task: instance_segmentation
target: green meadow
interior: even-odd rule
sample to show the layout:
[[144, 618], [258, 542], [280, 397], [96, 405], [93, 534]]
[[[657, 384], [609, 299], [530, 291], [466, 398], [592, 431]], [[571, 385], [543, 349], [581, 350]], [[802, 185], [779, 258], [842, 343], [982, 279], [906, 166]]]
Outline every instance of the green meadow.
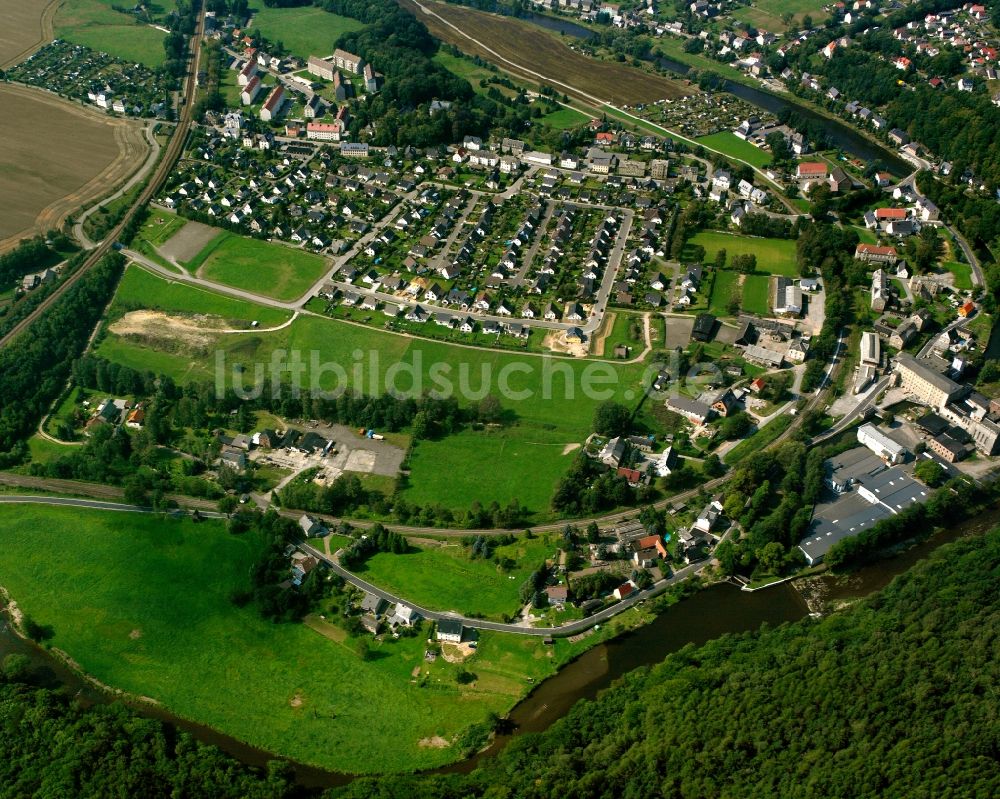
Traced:
[[[438, 736], [451, 743], [471, 724], [483, 721], [489, 712], [505, 713], [527, 689], [526, 676], [538, 680], [554, 672], [557, 664], [581, 647], [561, 640], [546, 648], [539, 639], [483, 633], [479, 650], [461, 666], [443, 660], [425, 663], [423, 637], [373, 642], [373, 657], [361, 659], [352, 640], [337, 642], [298, 624], [275, 624], [261, 619], [253, 607], [237, 608], [230, 599], [232, 592], [246, 587], [248, 571], [262, 543], [253, 535], [231, 536], [218, 521], [195, 522], [148, 515], [38, 506], [4, 506], [0, 508], [0, 581], [25, 613], [52, 636], [44, 644], [67, 653], [82, 669], [107, 685], [154, 700], [168, 710], [285, 757], [338, 770], [358, 773], [413, 770], [441, 765], [461, 757], [457, 746], [429, 747], [425, 741]], [[472, 685], [459, 685], [455, 678], [460, 667], [477, 675]]]
[[517, 612], [520, 606], [519, 587], [545, 560], [557, 556], [558, 545], [545, 536], [533, 539], [519, 538], [515, 543], [495, 549], [497, 556], [511, 558], [517, 565], [508, 572], [502, 571], [495, 562], [469, 556], [467, 548], [455, 543], [422, 543], [411, 552], [403, 555], [379, 553], [367, 561], [359, 576], [399, 596], [404, 597], [425, 608], [442, 611], [454, 611], [464, 615], [477, 614], [496, 620], [503, 620]]
[[753, 253], [757, 258], [757, 273], [790, 276], [799, 276], [796, 255], [796, 244], [794, 240], [751, 237], [713, 230], [704, 230], [699, 232], [689, 240], [689, 244], [704, 246], [705, 252], [705, 263], [713, 263], [717, 250], [726, 249], [728, 263], [735, 255]]
[[287, 51], [304, 59], [312, 55], [324, 57], [333, 53], [337, 39], [344, 34], [364, 28], [364, 24], [355, 19], [330, 13], [320, 8], [304, 7], [268, 7], [258, 2], [250, 27], [257, 30], [271, 42], [281, 42]]
[[126, 6], [110, 0], [64, 0], [56, 14], [54, 22], [54, 30], [56, 37], [100, 51], [127, 61], [139, 62], [154, 68], [163, 64], [166, 59], [163, 43], [165, 36], [163, 32], [147, 25], [137, 23], [134, 16], [115, 10], [115, 6]]
[[[211, 348], [225, 353], [230, 383], [235, 369], [252, 376], [256, 364], [269, 368], [276, 350], [297, 354], [303, 364], [304, 388], [314, 385], [329, 391], [347, 386], [374, 396], [390, 389], [419, 395], [424, 392], [453, 393], [464, 406], [473, 403], [492, 391], [511, 416], [502, 427], [465, 431], [445, 438], [417, 442], [411, 454], [411, 475], [403, 496], [417, 504], [438, 503], [466, 510], [472, 501], [509, 503], [514, 498], [538, 513], [547, 513], [555, 481], [576, 455], [571, 451], [589, 435], [594, 411], [600, 402], [612, 398], [634, 407], [642, 395], [645, 366], [537, 356], [458, 346], [401, 335], [318, 316], [304, 315], [282, 330], [219, 335]], [[109, 334], [99, 345], [98, 354], [121, 364], [161, 372], [179, 381], [214, 380], [215, 360], [200, 353], [156, 346]], [[186, 305], [184, 297], [192, 288], [174, 283], [179, 293], [169, 307], [176, 312], [206, 312]], [[163, 304], [158, 288], [148, 288], [147, 305]], [[149, 280], [166, 284], [161, 278], [149, 275]], [[120, 291], [115, 307], [123, 302]]]
[[769, 153], [740, 138], [730, 131], [724, 131], [714, 134], [701, 137], [695, 140], [700, 144], [706, 147], [742, 160], [754, 166], [762, 168], [771, 163], [771, 157]]
[[322, 256], [290, 247], [226, 233], [222, 233], [214, 239], [187, 265], [190, 271], [196, 271], [204, 279], [276, 299], [286, 301], [299, 299], [327, 270], [327, 262]]

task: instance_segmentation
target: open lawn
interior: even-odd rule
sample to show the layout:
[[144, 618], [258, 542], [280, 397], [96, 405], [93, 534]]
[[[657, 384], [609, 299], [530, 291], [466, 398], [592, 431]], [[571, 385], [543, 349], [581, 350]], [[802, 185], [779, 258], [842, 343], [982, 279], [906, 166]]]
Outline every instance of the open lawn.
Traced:
[[723, 459], [728, 464], [732, 466], [738, 464], [747, 457], [760, 451], [778, 438], [791, 424], [794, 419], [792, 415], [786, 413], [776, 418], [741, 441], [728, 452]]
[[342, 35], [366, 27], [359, 20], [327, 12], [321, 8], [291, 7], [287, 8], [267, 7], [260, 3], [254, 3], [256, 9], [250, 25], [251, 30], [259, 30], [263, 36], [272, 42], [280, 41], [289, 53], [306, 59], [311, 55], [324, 57], [333, 53], [337, 39]]
[[[555, 478], [565, 470], [575, 455], [563, 454], [567, 447], [581, 443], [590, 431], [594, 410], [604, 399], [616, 399], [631, 406], [641, 397], [644, 366], [535, 356], [464, 347], [403, 336], [332, 319], [303, 316], [281, 331], [217, 335], [206, 350], [224, 352], [228, 371], [235, 365], [269, 364], [276, 349], [299, 353], [306, 366], [302, 385], [313, 383], [330, 391], [346, 383], [367, 394], [381, 394], [389, 388], [418, 395], [430, 389], [452, 391], [462, 405], [471, 404], [491, 390], [512, 415], [509, 425], [498, 429], [470, 430], [438, 440], [418, 442], [412, 454], [410, 484], [403, 495], [415, 503], [440, 503], [465, 510], [475, 498], [485, 503], [495, 500], [504, 505], [516, 498], [535, 511], [547, 512]], [[136, 368], [159, 370], [179, 381], [213, 379], [215, 360], [205, 355], [206, 347], [185, 349], [174, 339], [127, 339], [111, 334], [98, 346], [99, 355]], [[187, 287], [178, 287], [173, 312], [204, 312], [185, 305]], [[148, 296], [159, 297], [163, 288], [151, 288]]]
[[447, 543], [437, 546], [430, 543], [415, 547], [415, 551], [402, 555], [380, 553], [369, 559], [359, 574], [364, 579], [428, 609], [482, 615], [488, 618], [503, 620], [515, 614], [520, 609], [519, 587], [547, 559], [556, 556], [558, 545], [545, 538], [526, 539], [522, 537], [516, 543], [496, 549], [497, 556], [510, 558], [518, 564], [509, 572], [502, 571], [494, 561], [469, 557], [467, 548], [455, 543]]
[[861, 243], [873, 244], [877, 244], [878, 238], [874, 232], [863, 226], [853, 225], [852, 229], [856, 231], [859, 237]]
[[187, 283], [170, 281], [132, 263], [127, 269], [118, 290], [109, 316], [113, 321], [127, 311], [141, 308], [162, 311], [166, 313], [207, 314], [217, 316], [234, 323], [257, 320], [260, 327], [274, 327], [284, 322], [291, 316], [291, 312], [265, 306], [219, 294]]
[[671, 59], [700, 70], [706, 70], [737, 81], [746, 82], [748, 77], [734, 66], [708, 57], [702, 53], [690, 54], [683, 49], [686, 40], [672, 36], [664, 36], [656, 42], [655, 51]]
[[828, 4], [820, 0], [755, 0], [752, 6], [734, 9], [731, 13], [732, 18], [741, 22], [746, 22], [754, 27], [774, 32], [784, 32], [790, 27], [783, 21], [786, 14], [792, 15], [792, 27], [801, 26], [804, 16], [810, 16], [815, 24], [829, 18], [829, 13], [823, 9]]
[[972, 285], [971, 268], [968, 264], [952, 261], [942, 263], [942, 267], [954, 275], [954, 285], [956, 289], [963, 290], [972, 290]]
[[766, 316], [770, 314], [770, 276], [755, 274], [746, 276], [743, 284], [742, 305], [743, 309], [750, 313]]
[[796, 245], [794, 240], [760, 238], [744, 236], [712, 230], [706, 230], [699, 232], [689, 240], [689, 244], [702, 245], [706, 251], [705, 262], [710, 263], [714, 260], [716, 252], [721, 249], [725, 249], [727, 253], [727, 264], [735, 255], [753, 253], [757, 260], [757, 273], [795, 276], [799, 274], [796, 258]]
[[0, 142], [0, 209], [0, 252], [15, 245], [21, 237], [59, 227], [64, 220], [86, 202], [98, 200], [140, 165], [148, 150], [140, 128], [135, 123], [107, 117], [99, 112], [68, 103], [40, 90], [3, 83], [0, 87]]
[[[514, 499], [546, 518], [556, 484], [580, 451], [562, 454], [568, 444], [582, 441], [585, 435], [574, 438], [551, 429], [549, 425], [525, 420], [514, 427], [501, 430], [466, 430], [437, 441], [418, 441], [410, 453], [410, 478], [402, 495], [410, 502], [422, 505], [441, 504], [451, 508], [468, 509], [475, 500], [485, 505], [495, 499], [503, 505]], [[582, 418], [578, 429], [583, 433], [584, 423]]]
[[166, 34], [151, 26], [137, 23], [134, 16], [114, 10], [113, 6], [125, 6], [113, 0], [64, 0], [55, 17], [55, 34], [59, 38], [94, 49], [125, 60], [139, 62], [155, 68], [163, 64], [166, 59], [163, 43]]
[[715, 273], [711, 296], [709, 302], [709, 312], [717, 316], [733, 316], [729, 309], [734, 296], [739, 301], [741, 289], [739, 284], [740, 274], [734, 271], [726, 270], [720, 270]]
[[574, 128], [589, 122], [590, 117], [583, 113], [574, 109], [562, 107], [560, 110], [552, 112], [540, 118], [541, 123], [556, 129], [567, 129]]
[[319, 255], [290, 247], [235, 235], [226, 232], [221, 234], [211, 241], [187, 266], [202, 278], [276, 299], [289, 301], [300, 298], [324, 273], [328, 267], [325, 259]]
[[106, 684], [156, 700], [169, 710], [276, 753], [329, 768], [352, 772], [397, 771], [433, 767], [460, 757], [457, 747], [422, 746], [420, 742], [438, 735], [450, 742], [470, 724], [482, 721], [489, 712], [505, 713], [527, 689], [526, 677], [546, 677], [573, 645], [561, 641], [549, 649], [539, 640], [483, 633], [479, 650], [463, 666], [478, 677], [472, 685], [460, 686], [454, 678], [460, 667], [439, 658], [432, 664], [424, 662], [424, 636], [373, 644], [373, 657], [362, 661], [352, 641], [333, 641], [299, 624], [276, 624], [260, 619], [253, 607], [238, 608], [229, 600], [233, 591], [246, 588], [248, 571], [261, 543], [254, 535], [232, 536], [217, 522], [195, 523], [156, 516], [37, 506], [0, 506], [0, 581], [30, 618], [52, 632], [48, 644], [66, 652], [81, 668]]
[[186, 225], [186, 220], [178, 215], [156, 209], [150, 209], [149, 216], [140, 229], [139, 236], [156, 247], [160, 246]]
[[738, 137], [730, 131], [725, 131], [695, 139], [699, 144], [727, 155], [740, 159], [754, 166], [761, 167], [767, 166], [771, 161], [770, 153], [763, 150]]
[[558, 91], [573, 95], [587, 94], [618, 104], [632, 104], [682, 96], [690, 92], [678, 82], [619, 63], [606, 62], [588, 57], [573, 50], [558, 37], [535, 25], [512, 18], [490, 14], [465, 7], [425, 0], [422, 4], [434, 13], [425, 15], [412, 0], [399, 0], [401, 5], [427, 26], [434, 36], [457, 47], [470, 55], [477, 55], [505, 70], [536, 83], [540, 81], [552, 84]]

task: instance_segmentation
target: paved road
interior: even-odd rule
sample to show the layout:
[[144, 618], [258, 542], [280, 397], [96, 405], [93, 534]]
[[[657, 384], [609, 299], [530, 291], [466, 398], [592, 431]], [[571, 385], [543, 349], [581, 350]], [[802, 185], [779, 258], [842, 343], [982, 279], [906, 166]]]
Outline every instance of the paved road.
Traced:
[[151, 123], [145, 127], [145, 134], [150, 146], [150, 151], [145, 162], [117, 191], [86, 209], [75, 221], [73, 227], [73, 236], [85, 250], [91, 250], [98, 244], [91, 240], [84, 230], [84, 223], [94, 212], [123, 195], [144, 178], [156, 164], [160, 154], [161, 147], [153, 132], [156, 123]]
[[336, 557], [329, 557], [322, 551], [308, 543], [301, 543], [300, 547], [328, 565], [333, 571], [358, 588], [380, 597], [391, 603], [401, 603], [411, 607], [424, 618], [434, 621], [449, 619], [461, 621], [467, 628], [533, 636], [565, 637], [577, 634], [602, 623], [623, 612], [639, 602], [661, 594], [670, 587], [697, 573], [706, 563], [692, 564], [677, 571], [643, 591], [638, 591], [629, 597], [589, 617], [558, 627], [529, 627], [523, 624], [511, 624], [466, 617], [456, 613], [435, 611], [422, 607], [371, 584], [340, 566]]
[[[705, 563], [692, 564], [659, 581], [645, 591], [637, 591], [631, 596], [585, 619], [574, 621], [561, 627], [529, 627], [523, 624], [509, 624], [466, 617], [456, 613], [436, 611], [422, 607], [405, 598], [394, 595], [375, 585], [364, 580], [340, 566], [335, 557], [330, 557], [307, 542], [301, 542], [300, 548], [328, 565], [333, 571], [358, 588], [381, 597], [392, 604], [401, 603], [412, 607], [423, 617], [430, 620], [453, 619], [461, 621], [468, 628], [535, 636], [569, 636], [586, 630], [610, 619], [641, 601], [658, 595], [671, 586], [695, 574]], [[80, 509], [154, 514], [160, 511], [132, 504], [67, 497], [28, 495], [0, 495], [0, 504], [28, 504], [79, 508]], [[202, 516], [218, 519], [226, 518], [224, 514], [212, 511], [201, 511]]]

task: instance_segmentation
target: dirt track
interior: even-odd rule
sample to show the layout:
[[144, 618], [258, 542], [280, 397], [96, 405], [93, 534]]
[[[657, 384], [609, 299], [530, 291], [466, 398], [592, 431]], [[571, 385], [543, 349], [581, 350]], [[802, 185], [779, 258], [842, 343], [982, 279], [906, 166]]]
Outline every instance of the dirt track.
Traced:
[[41, 46], [54, 38], [53, 21], [61, 0], [0, 0], [0, 20], [4, 21], [0, 29], [0, 68], [5, 69], [25, 59], [36, 51]]
[[480, 57], [534, 83], [553, 83], [558, 90], [591, 101], [594, 96], [605, 102], [628, 105], [687, 95], [689, 91], [678, 82], [622, 64], [598, 60], [576, 52], [557, 37], [537, 26], [514, 18], [490, 14], [465, 7], [423, 0], [398, 0], [399, 4], [427, 26], [434, 36], [457, 47], [467, 54]]

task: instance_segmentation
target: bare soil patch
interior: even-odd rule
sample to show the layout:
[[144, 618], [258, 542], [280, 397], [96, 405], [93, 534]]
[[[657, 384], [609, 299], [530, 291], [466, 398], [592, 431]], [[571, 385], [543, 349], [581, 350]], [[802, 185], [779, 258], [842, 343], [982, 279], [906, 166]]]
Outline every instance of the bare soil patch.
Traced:
[[52, 22], [59, 0], [0, 0], [0, 20], [4, 21], [0, 27], [0, 67], [6, 68], [26, 59], [36, 49], [53, 38]]
[[22, 237], [59, 227], [68, 216], [83, 206], [104, 196], [141, 166], [148, 152], [148, 146], [140, 125], [133, 121], [108, 117], [94, 110], [72, 104], [38, 89], [5, 84], [0, 86], [0, 140], [4, 145], [0, 152], [0, 207], [5, 211], [0, 217], [0, 252], [11, 249]]
[[446, 748], [451, 745], [447, 740], [440, 736], [432, 736], [434, 737], [423, 738], [418, 741], [418, 745], [423, 748]]
[[219, 334], [226, 329], [226, 321], [220, 317], [204, 315], [181, 316], [169, 314], [160, 311], [138, 310], [129, 312], [109, 326], [110, 332], [123, 337], [136, 339], [156, 347], [174, 351], [180, 348], [197, 349], [203, 348], [214, 342]]
[[220, 229], [194, 221], [188, 221], [182, 228], [158, 248], [160, 253], [168, 259], [181, 263], [187, 263], [193, 259], [217, 236], [224, 231]]
[[561, 82], [554, 88], [572, 95], [576, 90], [617, 105], [630, 105], [680, 97], [691, 92], [675, 81], [622, 64], [597, 60], [577, 52], [553, 35], [538, 26], [509, 17], [485, 13], [462, 6], [419, 0], [433, 14], [426, 13], [412, 0], [397, 0], [401, 5], [425, 24], [434, 36], [457, 47], [467, 54], [480, 57], [507, 71], [533, 82]]

